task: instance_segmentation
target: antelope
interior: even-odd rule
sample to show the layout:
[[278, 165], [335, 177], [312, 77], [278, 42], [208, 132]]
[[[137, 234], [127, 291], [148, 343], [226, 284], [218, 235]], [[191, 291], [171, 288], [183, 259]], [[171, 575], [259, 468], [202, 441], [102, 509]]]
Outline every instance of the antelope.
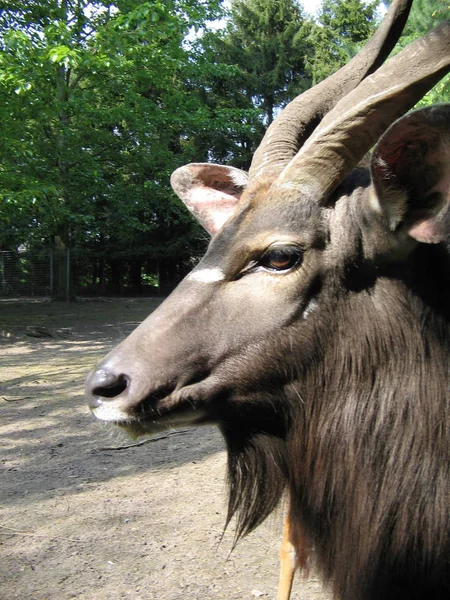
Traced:
[[[447, 600], [450, 596], [450, 439], [449, 435], [450, 307], [450, 212], [448, 195], [450, 180], [450, 105], [438, 105], [408, 112], [450, 69], [450, 22], [442, 24], [385, 61], [412, 3], [396, 0], [366, 48], [337, 73], [292, 101], [269, 127], [254, 157], [248, 174], [229, 166], [195, 163], [176, 170], [171, 179], [173, 189], [213, 238], [204, 257], [168, 298], [87, 376], [86, 395], [94, 415], [137, 434], [155, 433], [165, 428], [217, 424], [227, 446], [229, 499], [226, 526], [235, 516], [237, 537], [251, 532], [277, 507], [284, 493], [289, 497], [287, 541], [297, 552], [301, 568], [311, 559], [338, 600]], [[369, 165], [360, 162], [373, 147]]]

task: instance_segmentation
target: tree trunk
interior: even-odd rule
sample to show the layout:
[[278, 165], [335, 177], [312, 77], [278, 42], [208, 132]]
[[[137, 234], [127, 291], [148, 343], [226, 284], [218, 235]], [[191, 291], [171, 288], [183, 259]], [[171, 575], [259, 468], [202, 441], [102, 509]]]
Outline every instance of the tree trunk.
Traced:
[[[70, 206], [69, 186], [70, 182], [70, 165], [68, 159], [67, 131], [70, 126], [70, 118], [66, 107], [69, 99], [67, 70], [64, 65], [60, 63], [57, 67], [57, 98], [60, 108], [58, 117], [59, 121], [59, 129], [56, 135], [56, 144], [58, 152], [58, 177], [62, 201], [65, 206]], [[57, 280], [54, 289], [54, 299], [69, 301], [75, 299], [75, 288], [73, 275], [70, 268], [70, 233], [68, 223], [60, 222], [57, 228], [57, 232], [55, 237], [57, 266], [56, 273]], [[68, 19], [68, 11], [67, 0], [61, 0], [60, 8], [61, 18], [65, 23]]]
[[273, 122], [274, 102], [274, 96], [272, 95], [267, 95], [265, 98], [266, 111], [267, 113], [268, 125], [269, 125]]
[[101, 291], [102, 295], [105, 295], [106, 291], [106, 282], [105, 265], [105, 261], [102, 257], [100, 260], [100, 283]]
[[141, 274], [142, 270], [142, 260], [136, 260], [131, 263], [131, 290], [132, 294], [140, 295], [142, 292], [142, 278]]
[[111, 275], [111, 281], [112, 291], [114, 294], [121, 295], [123, 291], [123, 288], [121, 264], [118, 260], [113, 259], [110, 261]]
[[73, 274], [70, 267], [70, 252], [68, 227], [60, 227], [58, 233], [55, 237], [55, 255], [56, 267], [55, 271], [56, 279], [56, 283], [53, 289], [53, 300], [62, 301], [72, 301], [76, 298]]

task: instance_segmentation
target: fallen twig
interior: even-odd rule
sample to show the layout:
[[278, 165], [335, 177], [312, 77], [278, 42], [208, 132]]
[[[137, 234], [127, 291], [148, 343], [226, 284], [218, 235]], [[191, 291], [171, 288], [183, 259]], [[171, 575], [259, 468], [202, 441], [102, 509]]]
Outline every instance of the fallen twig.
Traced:
[[[81, 543], [83, 540], [71, 538], [40, 534], [32, 532], [28, 532], [9, 527], [0, 523], [0, 527], [9, 531], [2, 534], [5, 535], [9, 534], [13, 535], [17, 535], [38, 537], [53, 540], [61, 540]], [[0, 531], [0, 536], [2, 533]]]
[[138, 447], [150, 443], [159, 441], [175, 435], [183, 435], [188, 433], [192, 430], [189, 429], [171, 432], [170, 432], [161, 436], [149, 438], [139, 442], [127, 445], [107, 447], [102, 447], [91, 450], [91, 452], [112, 451], [118, 451]]
[[2, 395], [1, 398], [6, 401], [8, 402], [12, 402], [19, 401], [32, 398], [32, 396], [8, 396]]

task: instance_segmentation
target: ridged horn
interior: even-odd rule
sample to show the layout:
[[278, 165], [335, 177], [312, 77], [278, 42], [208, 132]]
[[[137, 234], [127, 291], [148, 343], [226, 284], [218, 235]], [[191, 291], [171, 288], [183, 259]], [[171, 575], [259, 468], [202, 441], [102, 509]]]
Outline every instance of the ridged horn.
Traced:
[[283, 171], [273, 185], [295, 187], [316, 198], [319, 203], [327, 203], [332, 192], [351, 170], [365, 155], [389, 126], [411, 108], [441, 79], [450, 71], [450, 21], [447, 21], [409, 45], [398, 54], [391, 58], [372, 75], [360, 83], [358, 87], [341, 100], [324, 119], [296, 156]]
[[269, 127], [253, 158], [249, 173], [251, 180], [258, 180], [264, 177], [277, 175], [296, 154], [323, 118], [336, 104], [340, 100], [383, 63], [399, 39], [408, 17], [413, 0], [394, 0], [377, 30], [362, 50], [347, 64], [334, 74], [297, 97], [285, 107]]

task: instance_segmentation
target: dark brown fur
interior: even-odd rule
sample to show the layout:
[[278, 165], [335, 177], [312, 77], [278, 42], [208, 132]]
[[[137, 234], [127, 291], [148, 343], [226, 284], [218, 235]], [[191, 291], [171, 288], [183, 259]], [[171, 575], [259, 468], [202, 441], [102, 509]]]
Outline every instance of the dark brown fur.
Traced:
[[[355, 208], [354, 217], [346, 223], [352, 256], [343, 256], [312, 294], [318, 304], [313, 318], [301, 321], [267, 341], [261, 341], [238, 357], [254, 367], [248, 382], [236, 384], [226, 402], [231, 411], [221, 426], [229, 451], [230, 500], [228, 520], [237, 512], [238, 534], [250, 532], [274, 509], [286, 489], [291, 500], [290, 526], [297, 524], [315, 550], [318, 566], [340, 600], [442, 599], [450, 597], [450, 473], [448, 381], [450, 349], [450, 261], [444, 244], [417, 247], [405, 262], [367, 262], [362, 251], [364, 232], [356, 222], [364, 221], [361, 208]], [[252, 392], [238, 394], [241, 387]], [[267, 373], [269, 363], [275, 371]]]

